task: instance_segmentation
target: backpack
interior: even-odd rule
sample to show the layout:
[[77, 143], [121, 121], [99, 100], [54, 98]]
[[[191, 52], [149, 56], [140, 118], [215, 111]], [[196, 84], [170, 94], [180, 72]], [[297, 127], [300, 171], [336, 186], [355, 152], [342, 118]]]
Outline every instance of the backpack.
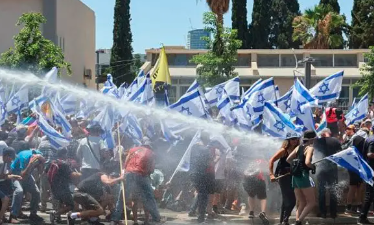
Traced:
[[54, 179], [58, 173], [60, 168], [60, 167], [64, 162], [60, 160], [55, 160], [50, 163], [49, 168], [47, 173], [47, 177], [50, 184], [52, 184]]
[[304, 169], [305, 156], [304, 155], [305, 145], [300, 145], [298, 150], [296, 158], [292, 160], [291, 165], [291, 175], [297, 177], [301, 177]]

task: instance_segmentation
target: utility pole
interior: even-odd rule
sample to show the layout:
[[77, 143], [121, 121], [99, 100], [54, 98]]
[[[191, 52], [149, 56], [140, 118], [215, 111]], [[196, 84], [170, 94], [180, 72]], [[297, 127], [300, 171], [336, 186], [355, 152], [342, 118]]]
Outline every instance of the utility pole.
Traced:
[[311, 87], [311, 68], [312, 64], [314, 61], [314, 59], [310, 57], [308, 57], [304, 59], [301, 62], [305, 63], [305, 77], [304, 84], [307, 89], [310, 89]]
[[99, 76], [101, 75], [100, 72], [101, 68], [100, 63], [100, 56], [99, 58], [100, 53], [104, 53], [106, 52], [102, 49], [98, 49], [100, 50], [95, 51], [96, 55], [96, 87], [99, 92]]

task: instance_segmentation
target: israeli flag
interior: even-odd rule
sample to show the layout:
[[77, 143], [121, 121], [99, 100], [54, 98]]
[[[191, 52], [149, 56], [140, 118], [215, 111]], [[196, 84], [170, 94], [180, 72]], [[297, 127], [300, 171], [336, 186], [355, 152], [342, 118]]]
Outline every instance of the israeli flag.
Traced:
[[210, 136], [210, 145], [211, 145], [218, 148], [219, 149], [224, 153], [231, 151], [231, 147], [230, 146], [227, 142], [223, 135], [219, 133], [215, 133], [211, 135]]
[[368, 94], [364, 95], [359, 102], [355, 104], [354, 108], [353, 109], [349, 111], [349, 113], [345, 116], [346, 120], [345, 122], [347, 126], [355, 123], [356, 122], [363, 120], [366, 116], [368, 112], [369, 102], [368, 98]]
[[250, 96], [250, 94], [256, 87], [262, 83], [262, 79], [258, 79], [255, 83], [251, 85], [251, 86], [242, 96], [242, 101], [246, 100], [247, 98], [248, 100], [248, 96]]
[[251, 115], [248, 110], [247, 107], [246, 108], [244, 104], [240, 104], [237, 106], [233, 107], [232, 111], [234, 114], [236, 119], [236, 123], [239, 129], [246, 131], [250, 131], [254, 124], [251, 121]]
[[161, 130], [164, 137], [168, 142], [174, 144], [172, 145], [176, 145], [177, 142], [184, 139], [179, 134], [178, 130], [173, 130], [173, 127], [169, 126], [169, 122], [168, 124], [165, 120], [160, 120]]
[[132, 93], [136, 91], [138, 88], [138, 78], [135, 78], [133, 82], [126, 88], [126, 92], [124, 94], [121, 99], [125, 100], [129, 100], [128, 99]]
[[217, 107], [219, 111], [219, 115], [221, 116], [223, 123], [224, 124], [228, 126], [234, 125], [233, 124], [236, 120], [235, 114], [232, 111], [232, 107], [234, 106], [231, 101], [225, 90], [222, 98], [218, 101], [217, 106]]
[[323, 113], [321, 121], [317, 129], [316, 128], [316, 132], [318, 135], [319, 136], [323, 129], [327, 128], [327, 124], [326, 113], [324, 109], [323, 112]]
[[263, 116], [263, 120], [262, 129], [263, 133], [267, 133], [271, 136], [280, 138], [285, 139], [292, 137], [300, 137], [302, 132], [302, 127], [296, 125], [291, 122], [291, 119], [289, 115], [285, 114], [278, 108], [273, 104], [275, 103], [265, 102]]
[[62, 112], [66, 115], [71, 115], [76, 114], [76, 113], [78, 106], [79, 101], [78, 99], [75, 95], [71, 94], [67, 94], [58, 100], [59, 103], [62, 109]]
[[280, 97], [280, 91], [278, 85], [275, 85], [275, 91], [276, 99], [279, 99]]
[[190, 143], [187, 149], [181, 159], [177, 167], [172, 176], [173, 178], [175, 174], [180, 171], [184, 172], [188, 172], [190, 170], [191, 152], [193, 148], [200, 140], [201, 135], [201, 131], [199, 130], [198, 130], [193, 138]]
[[205, 94], [209, 104], [212, 105], [216, 104], [221, 96], [223, 95], [223, 91], [225, 90], [228, 94], [231, 100], [236, 100], [240, 99], [240, 87], [239, 89], [240, 84], [240, 80], [239, 76], [229, 80], [225, 82], [215, 86]]
[[118, 94], [119, 98], [122, 98], [125, 94], [126, 96], [127, 91], [128, 90], [126, 90], [128, 86], [126, 82], [125, 82], [123, 83], [122, 83], [118, 89]]
[[25, 85], [23, 85], [9, 100], [6, 105], [6, 111], [9, 113], [13, 113], [17, 114], [17, 121], [20, 122], [22, 121], [21, 111], [26, 108], [27, 108], [29, 103], [28, 94], [28, 87]]
[[145, 104], [152, 103], [152, 102], [154, 99], [154, 95], [152, 86], [152, 82], [150, 78], [150, 74], [147, 74], [146, 78], [138, 85], [138, 87], [133, 89], [130, 94], [127, 100], [133, 102], [141, 104]]
[[104, 130], [104, 134], [102, 135], [102, 139], [106, 141], [107, 146], [109, 149], [113, 149], [115, 146], [114, 139], [112, 133], [112, 129], [114, 125], [114, 114], [113, 110], [111, 106], [106, 106], [105, 108], [101, 110], [97, 116], [91, 121], [91, 124], [100, 124], [101, 128]]
[[127, 136], [131, 138], [135, 145], [141, 145], [141, 141], [143, 137], [143, 133], [139, 122], [135, 115], [134, 115], [130, 113], [123, 119], [123, 121], [120, 127], [121, 132], [125, 133]]
[[170, 109], [177, 111], [183, 114], [188, 116], [203, 117], [207, 117], [207, 113], [202, 98], [201, 100], [199, 89], [198, 91], [197, 89], [193, 91], [185, 94], [175, 103], [169, 106]]
[[305, 109], [311, 107], [318, 106], [318, 99], [315, 98], [305, 87], [299, 80], [300, 79], [295, 79], [295, 82], [292, 94], [291, 101], [291, 110], [297, 115], [301, 114], [305, 114]]
[[324, 79], [318, 83], [311, 89], [310, 88], [310, 93], [315, 96], [318, 100], [319, 105], [320, 104], [334, 101], [339, 98], [342, 86], [344, 71], [341, 71], [337, 73], [329, 76]]
[[199, 88], [200, 86], [197, 80], [195, 79], [194, 81], [187, 90], [186, 93], [193, 91]]
[[43, 116], [43, 115], [37, 113], [38, 116], [37, 123], [41, 130], [48, 138], [48, 139], [53, 147], [57, 149], [64, 147], [67, 147], [70, 143], [70, 139], [69, 139], [65, 137], [54, 129], [52, 126], [50, 126], [46, 119]]
[[71, 125], [68, 120], [67, 120], [65, 115], [59, 110], [55, 107], [53, 103], [50, 103], [53, 114], [53, 118], [56, 125], [60, 126], [65, 137], [71, 137], [71, 132], [72, 128]]
[[291, 109], [291, 100], [293, 89], [293, 85], [288, 92], [279, 98], [275, 101], [274, 102], [277, 106], [280, 109], [285, 113], [290, 113]]
[[255, 87], [246, 97], [246, 99], [244, 103], [247, 111], [247, 113], [251, 119], [252, 123], [254, 123], [254, 125], [258, 125], [261, 120], [260, 116], [262, 115], [264, 107], [264, 103], [267, 101], [272, 101], [276, 100], [276, 95], [274, 82], [273, 78], [268, 78], [270, 79], [265, 80]]
[[333, 155], [326, 157], [325, 159], [329, 160], [334, 163], [349, 170], [350, 171], [354, 172], [360, 176], [365, 182], [372, 186], [373, 186], [373, 180], [374, 172], [372, 169], [362, 157], [358, 150], [353, 146], [349, 148]]

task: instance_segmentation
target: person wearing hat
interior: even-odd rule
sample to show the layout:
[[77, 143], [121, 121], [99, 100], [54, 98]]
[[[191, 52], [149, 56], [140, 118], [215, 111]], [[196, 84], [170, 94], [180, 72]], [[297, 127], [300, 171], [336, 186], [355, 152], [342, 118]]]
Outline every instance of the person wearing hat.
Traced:
[[[139, 195], [146, 210], [148, 211], [152, 218], [153, 222], [158, 223], [162, 223], [166, 221], [160, 216], [149, 177], [153, 173], [155, 166], [155, 157], [152, 148], [152, 143], [148, 137], [144, 137], [141, 146], [130, 149], [128, 153], [124, 164], [125, 176], [125, 193], [125, 197], [128, 201], [132, 195]], [[121, 189], [116, 205], [115, 211], [112, 213], [111, 224], [122, 224], [120, 221], [122, 217], [123, 209], [123, 204], [122, 191]]]
[[343, 140], [342, 145], [344, 145], [349, 142], [356, 132], [356, 128], [355, 125], [351, 124], [352, 125], [347, 126], [345, 130], [345, 134], [343, 136]]
[[[284, 140], [280, 149], [269, 161], [270, 180], [275, 183], [276, 177], [281, 176], [285, 176], [278, 180], [282, 195], [282, 201], [280, 219], [280, 224], [289, 224], [289, 218], [296, 203], [296, 199], [294, 191], [292, 187], [292, 178], [290, 175], [286, 176], [283, 175], [289, 174], [291, 169], [291, 165], [286, 161], [291, 152], [299, 145], [300, 140], [298, 135], [291, 135]], [[277, 160], [278, 162], [274, 175], [274, 164]]]
[[16, 130], [17, 136], [15, 140], [14, 140], [10, 146], [10, 147], [14, 148], [17, 154], [22, 151], [25, 150], [29, 150], [30, 148], [30, 147], [29, 143], [25, 141], [25, 139], [27, 135], [27, 131], [28, 127], [24, 125], [20, 124], [21, 125], [17, 125]]
[[[332, 188], [338, 183], [338, 173], [337, 164], [333, 163], [328, 160], [323, 160], [317, 165], [319, 165], [316, 171], [317, 179], [319, 183], [318, 188], [319, 193], [318, 197], [319, 201], [319, 207], [322, 218], [326, 218], [327, 211], [326, 206], [326, 192], [329, 192], [330, 200], [330, 214], [331, 218], [336, 218], [337, 214], [337, 198], [335, 189]], [[320, 132], [321, 137], [316, 139], [313, 146], [314, 148], [314, 155], [319, 157], [315, 160], [318, 160], [332, 155], [343, 150], [340, 141], [336, 138], [332, 136], [332, 132], [327, 127]]]
[[[367, 216], [372, 204], [374, 201], [374, 187], [368, 184], [367, 183], [366, 188], [365, 198], [363, 206], [361, 210], [361, 214], [358, 220], [358, 224], [374, 224], [368, 220]], [[374, 134], [371, 134], [366, 140], [364, 146], [363, 156], [366, 160], [371, 168], [374, 169]], [[374, 125], [371, 129], [372, 133], [374, 130]]]
[[77, 151], [77, 158], [81, 163], [81, 175], [82, 173], [81, 179], [83, 180], [96, 173], [100, 171], [101, 165], [101, 157], [103, 153], [106, 148], [105, 144], [101, 137], [103, 130], [99, 124], [92, 124], [87, 127], [89, 134], [87, 137], [82, 139], [79, 144]]
[[315, 197], [315, 193], [314, 186], [309, 175], [309, 171], [316, 168], [312, 163], [312, 159], [314, 150], [313, 145], [314, 141], [317, 136], [314, 131], [309, 130], [304, 132], [301, 144], [287, 157], [287, 162], [291, 164], [292, 183], [298, 204], [296, 216], [296, 221], [295, 225], [301, 225], [306, 216], [312, 211], [316, 204]]

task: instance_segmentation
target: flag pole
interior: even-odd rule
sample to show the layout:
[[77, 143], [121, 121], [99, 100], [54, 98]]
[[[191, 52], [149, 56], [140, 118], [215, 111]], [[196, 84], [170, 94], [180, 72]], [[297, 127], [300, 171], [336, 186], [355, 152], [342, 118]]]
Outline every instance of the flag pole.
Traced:
[[319, 163], [324, 160], [326, 159], [324, 158], [321, 159], [316, 161], [312, 163], [313, 165]]
[[[123, 153], [122, 151], [120, 138], [119, 123], [118, 121], [117, 123], [117, 130], [118, 148], [119, 148], [118, 150], [120, 154], [119, 156], [120, 162], [120, 169], [121, 173], [125, 171], [123, 171], [122, 154]], [[124, 182], [122, 179], [121, 182], [122, 193], [123, 201], [123, 206], [125, 221], [125, 225], [128, 225], [127, 214], [126, 202], [125, 195], [125, 189]]]

